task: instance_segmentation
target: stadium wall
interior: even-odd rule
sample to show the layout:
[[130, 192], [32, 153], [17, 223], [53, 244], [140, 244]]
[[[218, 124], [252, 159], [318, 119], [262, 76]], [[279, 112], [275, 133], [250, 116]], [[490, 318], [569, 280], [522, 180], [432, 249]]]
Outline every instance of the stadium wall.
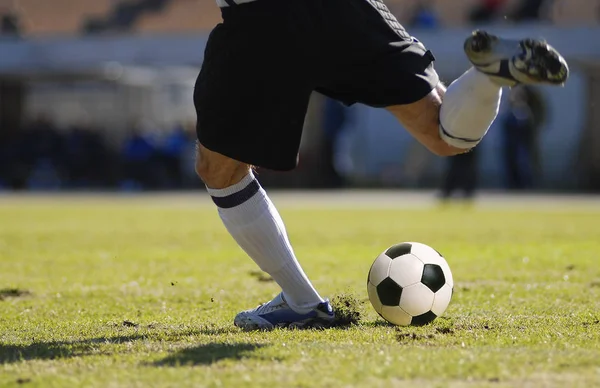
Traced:
[[[191, 92], [195, 75], [202, 62], [207, 35], [145, 35], [136, 36], [25, 40], [0, 40], [0, 73], [3, 78], [23, 80], [30, 86], [25, 106], [25, 113], [32, 116], [41, 110], [51, 111], [61, 121], [75, 120], [73, 113], [79, 105], [92, 120], [104, 120], [107, 128], [111, 128], [116, 139], [130, 122], [141, 117], [166, 123], [192, 119]], [[579, 187], [583, 178], [577, 171], [591, 174], [585, 160], [585, 146], [597, 148], [598, 136], [589, 136], [599, 130], [597, 122], [591, 119], [594, 104], [600, 100], [592, 80], [597, 79], [600, 60], [600, 40], [589, 37], [600, 36], [600, 28], [556, 28], [548, 26], [531, 25], [488, 28], [493, 32], [515, 38], [526, 36], [544, 37], [562, 52], [571, 63], [572, 75], [570, 82], [562, 89], [546, 87], [539, 88], [548, 104], [548, 116], [542, 132], [540, 147], [542, 165], [540, 187], [567, 189]], [[444, 161], [430, 156], [408, 136], [386, 112], [358, 105], [349, 109], [354, 118], [346, 129], [344, 138], [339, 147], [340, 165], [355, 182], [410, 186], [423, 186], [439, 180]], [[437, 59], [436, 66], [445, 81], [449, 82], [459, 76], [469, 65], [462, 53], [462, 41], [471, 32], [465, 28], [439, 31], [411, 31], [433, 51]], [[500, 131], [493, 129], [481, 146], [480, 169], [483, 187], [497, 187], [501, 185], [500, 163], [501, 151]], [[319, 145], [316, 125], [309, 125], [303, 146], [309, 153], [311, 147]]]

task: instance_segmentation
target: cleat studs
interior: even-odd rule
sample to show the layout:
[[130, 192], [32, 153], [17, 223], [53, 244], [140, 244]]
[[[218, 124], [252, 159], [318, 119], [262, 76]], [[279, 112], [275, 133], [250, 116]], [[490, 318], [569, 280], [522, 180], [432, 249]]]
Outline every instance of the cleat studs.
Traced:
[[491, 38], [489, 34], [485, 32], [477, 30], [473, 32], [469, 44], [471, 50], [475, 52], [480, 52], [489, 50], [491, 46]]

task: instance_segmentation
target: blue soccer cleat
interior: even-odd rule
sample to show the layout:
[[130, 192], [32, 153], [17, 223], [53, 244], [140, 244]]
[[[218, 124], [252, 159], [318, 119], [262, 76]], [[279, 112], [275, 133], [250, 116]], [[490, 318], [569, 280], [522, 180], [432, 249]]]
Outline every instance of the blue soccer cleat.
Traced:
[[328, 300], [320, 304], [306, 314], [300, 314], [291, 309], [284, 298], [283, 293], [281, 293], [272, 300], [257, 307], [257, 308], [241, 312], [234, 318], [234, 325], [245, 330], [269, 330], [280, 327], [281, 328], [301, 329], [314, 328], [326, 328], [331, 326], [335, 317], [333, 310]]

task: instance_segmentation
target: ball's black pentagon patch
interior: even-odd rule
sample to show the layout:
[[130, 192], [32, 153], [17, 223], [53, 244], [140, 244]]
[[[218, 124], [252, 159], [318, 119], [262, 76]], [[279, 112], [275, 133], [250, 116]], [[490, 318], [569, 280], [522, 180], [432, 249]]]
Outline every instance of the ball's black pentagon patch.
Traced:
[[408, 243], [402, 243], [393, 246], [388, 249], [385, 253], [386, 255], [392, 259], [410, 253], [412, 248], [412, 244]]
[[436, 314], [431, 311], [428, 312], [414, 317], [413, 317], [411, 321], [411, 325], [414, 326], [422, 326], [428, 324], [437, 318]]
[[435, 264], [425, 264], [423, 272], [421, 282], [425, 285], [432, 291], [435, 293], [445, 285], [446, 281], [443, 270], [439, 265]]
[[387, 306], [398, 306], [399, 304], [402, 292], [402, 287], [399, 286], [395, 281], [388, 277], [381, 282], [376, 288], [377, 290], [377, 294], [382, 305]]

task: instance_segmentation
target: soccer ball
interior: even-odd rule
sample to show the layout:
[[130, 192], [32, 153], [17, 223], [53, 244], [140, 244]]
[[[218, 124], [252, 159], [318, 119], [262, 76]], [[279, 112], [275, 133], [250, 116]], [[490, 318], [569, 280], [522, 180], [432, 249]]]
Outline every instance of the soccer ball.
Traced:
[[429, 323], [445, 312], [451, 300], [453, 292], [453, 278], [449, 265], [442, 255], [434, 249], [424, 244], [413, 242], [405, 242], [391, 247], [377, 257], [370, 269], [367, 282], [367, 288], [370, 301], [376, 312], [387, 321], [395, 325], [404, 326], [421, 326]]

